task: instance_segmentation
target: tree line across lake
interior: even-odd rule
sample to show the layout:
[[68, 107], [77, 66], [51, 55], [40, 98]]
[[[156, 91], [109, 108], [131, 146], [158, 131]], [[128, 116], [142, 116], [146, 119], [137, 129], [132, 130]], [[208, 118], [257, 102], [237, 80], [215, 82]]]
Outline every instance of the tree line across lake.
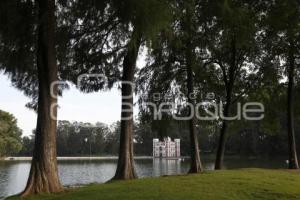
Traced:
[[[117, 142], [118, 162], [114, 179], [127, 180], [137, 178], [134, 165], [133, 157], [140, 140], [138, 132], [156, 134], [161, 138], [166, 134], [179, 134], [183, 139], [187, 153], [190, 157], [190, 173], [201, 173], [203, 168], [199, 151], [216, 151], [215, 170], [222, 169], [226, 150], [243, 151], [244, 147], [254, 146], [256, 153], [262, 154], [273, 148], [286, 155], [290, 169], [299, 169], [298, 161], [295, 130], [299, 123], [299, 105], [295, 103], [295, 99], [299, 99], [300, 27], [300, 2], [296, 0], [276, 0], [272, 1], [252, 0], [106, 0], [98, 1], [74, 0], [70, 1], [62, 0], [1, 0], [0, 5], [0, 70], [10, 77], [12, 84], [33, 100], [26, 105], [37, 112], [37, 124], [34, 136], [33, 158], [27, 185], [21, 196], [43, 193], [52, 193], [64, 191], [58, 176], [56, 156], [61, 150], [57, 144], [64, 141], [68, 131], [58, 134], [63, 122], [57, 123], [58, 96], [63, 95], [63, 91], [73, 84], [84, 93], [97, 92], [110, 89], [119, 84], [122, 96], [122, 109]], [[236, 115], [239, 103], [244, 104], [249, 102], [258, 102], [265, 106], [264, 119], [258, 121], [236, 120], [223, 120]], [[222, 104], [222, 116], [209, 121], [201, 121], [194, 115], [183, 121], [174, 121], [173, 116], [189, 116], [195, 112], [195, 105], [203, 101], [203, 94], [213, 92], [216, 96], [200, 108], [203, 114], [211, 112], [215, 109], [214, 104]], [[176, 104], [175, 109], [162, 113], [159, 120], [153, 118], [156, 112], [152, 104], [159, 106], [167, 103]], [[138, 94], [139, 113], [137, 126], [133, 119], [133, 92]], [[136, 64], [139, 54], [143, 50], [147, 51], [145, 68], [137, 68]], [[172, 98], [152, 99], [157, 94]], [[136, 83], [134, 91], [129, 83]], [[68, 137], [74, 136], [78, 131], [74, 131]], [[101, 143], [101, 136], [98, 135], [97, 142]], [[79, 138], [84, 135], [82, 128]], [[245, 146], [243, 142], [252, 143]], [[99, 115], [106, 114], [99, 111]]]
[[[118, 154], [120, 131], [120, 121], [111, 125], [107, 125], [103, 123], [98, 123], [94, 124], [79, 122], [59, 121], [57, 129], [57, 156], [63, 157], [100, 156], [98, 157], [113, 156], [117, 156]], [[280, 132], [271, 134], [267, 132], [262, 132], [258, 129], [254, 127], [250, 128], [236, 127], [231, 130], [227, 143], [226, 154], [231, 155], [237, 155], [247, 157], [281, 157], [287, 155], [287, 143], [286, 132], [282, 129]], [[189, 150], [188, 123], [171, 120], [169, 121], [160, 122], [160, 129], [158, 130], [150, 124], [135, 123], [134, 130], [134, 155], [139, 156], [152, 156], [153, 144], [152, 142], [153, 138], [161, 138], [162, 140], [166, 137], [177, 138], [181, 138], [181, 152], [182, 156], [189, 156]], [[0, 129], [0, 140], [1, 144], [0, 157], [15, 156], [28, 157], [32, 156], [34, 145], [34, 135], [21, 137], [21, 132], [15, 124], [13, 129]], [[202, 155], [206, 154], [211, 155], [216, 152], [218, 141], [218, 134], [207, 129], [198, 129], [200, 151]], [[295, 129], [297, 136], [300, 130], [297, 125]], [[296, 136], [296, 143], [300, 144], [300, 138]], [[10, 122], [3, 120], [1, 124], [9, 124]], [[300, 145], [297, 146], [297, 150], [300, 151]], [[284, 127], [284, 122], [283, 120], [282, 127]]]

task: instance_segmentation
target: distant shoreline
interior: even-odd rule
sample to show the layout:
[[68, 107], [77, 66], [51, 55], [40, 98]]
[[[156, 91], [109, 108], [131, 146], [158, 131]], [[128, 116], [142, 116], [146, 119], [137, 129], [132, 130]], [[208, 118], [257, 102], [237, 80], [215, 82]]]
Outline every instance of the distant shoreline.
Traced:
[[[118, 157], [116, 156], [109, 156], [105, 157], [58, 157], [57, 160], [62, 161], [82, 160], [118, 160]], [[32, 159], [32, 157], [8, 157], [4, 158], [1, 158], [0, 161], [31, 161]], [[139, 160], [153, 159], [153, 157], [151, 156], [135, 156], [134, 159]], [[188, 158], [186, 157], [183, 157], [179, 158], [166, 158], [169, 159], [177, 159]]]

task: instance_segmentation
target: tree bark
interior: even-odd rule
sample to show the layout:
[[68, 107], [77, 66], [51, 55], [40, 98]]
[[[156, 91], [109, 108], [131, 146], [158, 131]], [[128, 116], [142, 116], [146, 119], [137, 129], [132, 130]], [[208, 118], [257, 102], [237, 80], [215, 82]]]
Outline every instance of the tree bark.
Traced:
[[[36, 128], [35, 143], [31, 168], [27, 184], [25, 189], [21, 195], [23, 198], [34, 194], [47, 193], [53, 193], [62, 192], [63, 188], [60, 182], [58, 175], [56, 152], [56, 135], [57, 123], [56, 119], [52, 118], [51, 115], [56, 118], [57, 112], [56, 103], [57, 105], [57, 99], [52, 97], [50, 92], [51, 84], [58, 80], [58, 69], [56, 61], [56, 56], [54, 40], [55, 18], [54, 11], [55, 13], [55, 1], [51, 0], [36, 0], [36, 4], [38, 7], [38, 24], [37, 59], [38, 78], [39, 86], [37, 126]], [[53, 93], [57, 95], [57, 87], [55, 87]]]
[[195, 57], [194, 50], [195, 48], [192, 42], [193, 34], [194, 33], [192, 29], [193, 20], [195, 12], [195, 0], [185, 1], [185, 5], [186, 13], [184, 23], [184, 30], [187, 34], [185, 55], [186, 57], [187, 83], [187, 90], [188, 102], [192, 107], [189, 108], [189, 114], [194, 113], [192, 117], [188, 122], [189, 126], [190, 138], [190, 157], [191, 159], [190, 164], [190, 168], [189, 173], [198, 173], [203, 172], [203, 169], [200, 156], [200, 152], [198, 139], [197, 132], [196, 123], [197, 121], [195, 111], [195, 100], [192, 96], [194, 93], [194, 85], [193, 70], [193, 66], [195, 62]]
[[[134, 165], [133, 140], [133, 90], [134, 88], [127, 84], [127, 82], [134, 83], [134, 74], [139, 50], [141, 43], [141, 37], [134, 31], [132, 38], [128, 46], [128, 50], [123, 62], [122, 93], [122, 97], [121, 130], [120, 141], [119, 156], [117, 168], [116, 173], [113, 179], [122, 180], [128, 180], [137, 178]], [[132, 107], [129, 107], [128, 104], [132, 106]]]
[[[225, 120], [223, 120], [222, 125], [220, 132], [220, 137], [218, 146], [216, 159], [215, 166], [215, 170], [218, 170], [223, 169], [223, 164], [225, 152], [226, 142], [226, 135], [228, 127], [228, 122]], [[228, 117], [229, 115], [231, 100], [231, 95], [227, 94], [227, 98], [224, 110], [224, 117]]]
[[[231, 61], [228, 74], [228, 80], [227, 78], [226, 69], [222, 69], [223, 73], [226, 90], [226, 103], [223, 112], [224, 117], [229, 117], [230, 113], [230, 109], [232, 101], [232, 96], [235, 78], [236, 64], [236, 42], [234, 36], [233, 37], [231, 45]], [[224, 157], [225, 153], [226, 143], [226, 135], [228, 127], [228, 122], [227, 120], [223, 120], [222, 125], [220, 132], [220, 137], [217, 152], [215, 164], [215, 170], [219, 170], [223, 168]]]
[[[192, 96], [194, 92], [193, 78], [193, 74], [192, 65], [193, 61], [192, 57], [193, 57], [192, 53], [193, 53], [191, 48], [187, 48], [187, 80], [188, 98], [188, 102], [194, 107], [190, 108], [189, 114], [191, 114], [193, 108], [194, 114], [191, 120], [189, 120], [190, 143], [190, 158], [191, 156], [190, 168], [189, 173], [198, 173], [203, 172], [203, 169], [200, 157], [200, 151], [198, 141], [196, 126], [195, 105], [195, 101]], [[190, 45], [187, 46], [191, 46], [191, 43]]]
[[294, 110], [293, 112], [294, 106], [293, 107], [294, 101], [294, 88], [295, 68], [295, 59], [293, 51], [293, 47], [291, 47], [289, 54], [289, 58], [288, 79], [288, 85], [287, 106], [287, 118], [288, 134], [289, 154], [289, 169], [299, 169], [297, 154], [295, 137], [294, 124]]
[[[200, 151], [198, 141], [196, 126], [196, 120], [195, 113], [194, 111], [193, 119], [189, 120], [190, 142], [191, 148], [191, 160], [189, 173], [198, 173], [203, 172], [203, 169], [200, 157]], [[193, 92], [194, 92], [193, 85], [193, 76], [192, 71], [189, 66], [188, 69], [188, 91], [189, 97]], [[193, 101], [190, 97], [188, 98], [189, 103], [194, 106], [195, 106], [194, 99]], [[191, 108], [190, 109], [190, 113], [192, 108], [195, 110], [195, 107]]]

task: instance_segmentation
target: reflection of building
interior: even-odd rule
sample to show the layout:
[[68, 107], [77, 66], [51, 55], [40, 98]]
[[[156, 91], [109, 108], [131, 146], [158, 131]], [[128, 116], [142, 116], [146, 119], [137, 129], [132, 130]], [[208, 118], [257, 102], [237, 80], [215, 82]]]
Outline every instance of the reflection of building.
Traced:
[[187, 170], [184, 165], [183, 167], [181, 164], [181, 161], [178, 159], [164, 159], [157, 158], [153, 159], [153, 175], [156, 176], [173, 175], [177, 175], [182, 173]]
[[167, 158], [173, 158], [180, 157], [180, 139], [174, 139], [174, 141], [170, 140], [172, 139], [168, 137], [169, 138], [165, 138], [164, 141], [159, 141], [159, 139], [153, 139], [153, 157], [160, 158], [158, 157]]

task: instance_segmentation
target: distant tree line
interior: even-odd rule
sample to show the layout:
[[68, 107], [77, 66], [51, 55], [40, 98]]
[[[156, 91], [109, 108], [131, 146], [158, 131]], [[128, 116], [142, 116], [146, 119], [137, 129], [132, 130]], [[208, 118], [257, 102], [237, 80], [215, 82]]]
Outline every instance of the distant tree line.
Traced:
[[[120, 131], [120, 121], [110, 125], [102, 123], [95, 124], [79, 122], [58, 121], [57, 144], [57, 155], [62, 157], [69, 156], [117, 156], [118, 152]], [[277, 132], [267, 132], [259, 129], [260, 123], [256, 122], [246, 128], [240, 127], [231, 128], [226, 147], [226, 154], [229, 155], [250, 156], [248, 157], [284, 156], [287, 152], [287, 144], [286, 131], [282, 128]], [[186, 122], [182, 122], [171, 120], [158, 121], [154, 123], [159, 124], [159, 129], [154, 125], [140, 123], [136, 122], [134, 128], [134, 154], [137, 156], [152, 156], [153, 138], [159, 138], [162, 140], [166, 137], [177, 138], [181, 139], [181, 152], [183, 156], [189, 156], [189, 148], [188, 125]], [[216, 130], [208, 125], [205, 129], [196, 129], [199, 134], [199, 142], [201, 155], [211, 155], [216, 152], [218, 141], [218, 135], [215, 134]], [[11, 152], [5, 155], [23, 156], [31, 156], [34, 145], [34, 134], [31, 136], [25, 136], [21, 139], [19, 135], [19, 152]], [[296, 137], [296, 142], [300, 152], [300, 137]], [[300, 134], [300, 126], [295, 126], [296, 134]], [[283, 116], [281, 123], [283, 128], [286, 120]]]

